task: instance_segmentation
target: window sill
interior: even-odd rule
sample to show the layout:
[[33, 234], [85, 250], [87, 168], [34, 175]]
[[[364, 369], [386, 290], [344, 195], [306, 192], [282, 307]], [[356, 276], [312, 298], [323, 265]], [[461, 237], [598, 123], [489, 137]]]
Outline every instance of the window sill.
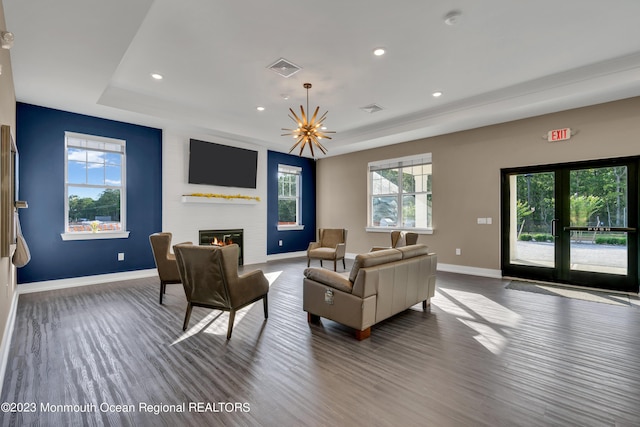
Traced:
[[121, 239], [129, 237], [129, 231], [125, 231], [121, 232], [101, 232], [93, 233], [89, 232], [85, 233], [81, 232], [73, 233], [61, 233], [61, 237], [63, 241], [80, 240], [87, 240], [110, 239]]
[[278, 225], [277, 227], [278, 231], [287, 231], [304, 230], [304, 225]]
[[400, 231], [413, 232], [415, 233], [429, 235], [434, 233], [434, 229], [431, 228], [427, 229], [410, 228], [394, 227], [367, 227], [364, 229], [368, 232], [388, 233], [392, 231]]

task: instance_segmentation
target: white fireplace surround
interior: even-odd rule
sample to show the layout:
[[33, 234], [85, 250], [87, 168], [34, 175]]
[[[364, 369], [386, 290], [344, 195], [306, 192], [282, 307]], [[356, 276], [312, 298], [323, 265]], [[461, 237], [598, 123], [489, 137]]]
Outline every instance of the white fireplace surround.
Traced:
[[[188, 241], [198, 244], [199, 230], [222, 229], [244, 229], [244, 265], [267, 262], [266, 248], [267, 244], [266, 225], [267, 209], [266, 203], [267, 197], [267, 148], [237, 142], [211, 135], [189, 133], [165, 128], [163, 139], [163, 230], [173, 233], [173, 244]], [[258, 152], [257, 189], [188, 184], [188, 154], [190, 138], [254, 150]], [[201, 203], [188, 201], [182, 195], [194, 193], [206, 193], [236, 195], [240, 194], [252, 197], [259, 197], [260, 201], [249, 203]]]

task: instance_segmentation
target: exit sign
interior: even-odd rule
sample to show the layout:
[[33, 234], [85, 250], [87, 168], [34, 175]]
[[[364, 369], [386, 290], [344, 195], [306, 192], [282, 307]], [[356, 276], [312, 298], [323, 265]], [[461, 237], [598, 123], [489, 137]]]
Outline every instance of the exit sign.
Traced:
[[561, 141], [570, 139], [571, 135], [571, 129], [569, 128], [564, 128], [562, 129], [550, 130], [547, 135], [547, 140], [550, 142]]

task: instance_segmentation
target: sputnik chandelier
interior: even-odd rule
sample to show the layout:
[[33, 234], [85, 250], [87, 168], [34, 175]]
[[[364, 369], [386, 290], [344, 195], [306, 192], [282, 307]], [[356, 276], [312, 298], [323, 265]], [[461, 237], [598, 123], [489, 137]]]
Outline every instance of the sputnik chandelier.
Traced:
[[300, 105], [300, 117], [290, 108], [289, 110], [291, 114], [288, 116], [299, 126], [295, 129], [291, 129], [281, 128], [285, 131], [289, 131], [289, 133], [282, 134], [282, 136], [292, 136], [296, 139], [296, 143], [292, 146], [289, 152], [290, 154], [296, 147], [300, 146], [300, 150], [299, 155], [301, 156], [306, 146], [308, 145], [312, 156], [315, 157], [314, 150], [314, 145], [324, 154], [328, 153], [326, 149], [320, 142], [320, 139], [332, 139], [327, 134], [336, 132], [323, 130], [323, 123], [328, 112], [326, 112], [318, 119], [319, 106], [317, 106], [313, 114], [309, 119], [309, 98], [308, 91], [312, 87], [311, 83], [304, 83], [303, 86], [307, 91], [307, 107], [306, 114], [304, 107]]

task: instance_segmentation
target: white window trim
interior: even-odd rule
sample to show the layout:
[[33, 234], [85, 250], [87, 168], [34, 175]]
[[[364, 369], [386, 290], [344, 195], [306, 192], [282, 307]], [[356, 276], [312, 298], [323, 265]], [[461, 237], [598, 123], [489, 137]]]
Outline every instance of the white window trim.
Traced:
[[372, 169], [386, 169], [404, 166], [409, 166], [415, 164], [432, 164], [432, 153], [424, 153], [420, 154], [370, 162], [368, 164], [366, 177], [367, 181], [367, 227], [365, 227], [365, 232], [374, 232], [387, 233], [392, 230], [407, 231], [415, 232], [419, 234], [433, 234], [434, 230], [433, 226], [428, 228], [411, 228], [398, 226], [394, 227], [378, 227], [371, 225], [372, 208], [371, 203], [372, 192], [371, 185], [371, 175]]
[[[130, 232], [126, 230], [126, 140], [111, 138], [65, 131], [65, 148], [64, 153], [65, 181], [64, 185], [65, 189], [65, 231], [60, 234], [63, 241], [89, 240], [112, 239], [121, 239], [129, 237]], [[121, 145], [125, 147], [122, 165], [122, 175], [120, 217], [120, 222], [125, 230], [114, 231], [86, 232], [75, 232], [71, 233], [66, 231], [68, 224], [68, 186], [67, 182], [68, 176], [68, 167], [67, 138], [85, 139], [100, 142]]]
[[[283, 164], [278, 164], [278, 173], [283, 173], [294, 174], [298, 176], [298, 181], [296, 186], [297, 198], [297, 204], [296, 209], [298, 224], [292, 225], [277, 225], [277, 231], [295, 231], [304, 230], [304, 224], [302, 223], [301, 200], [301, 191], [302, 169], [301, 167]], [[279, 188], [278, 190], [278, 201], [279, 199]]]

